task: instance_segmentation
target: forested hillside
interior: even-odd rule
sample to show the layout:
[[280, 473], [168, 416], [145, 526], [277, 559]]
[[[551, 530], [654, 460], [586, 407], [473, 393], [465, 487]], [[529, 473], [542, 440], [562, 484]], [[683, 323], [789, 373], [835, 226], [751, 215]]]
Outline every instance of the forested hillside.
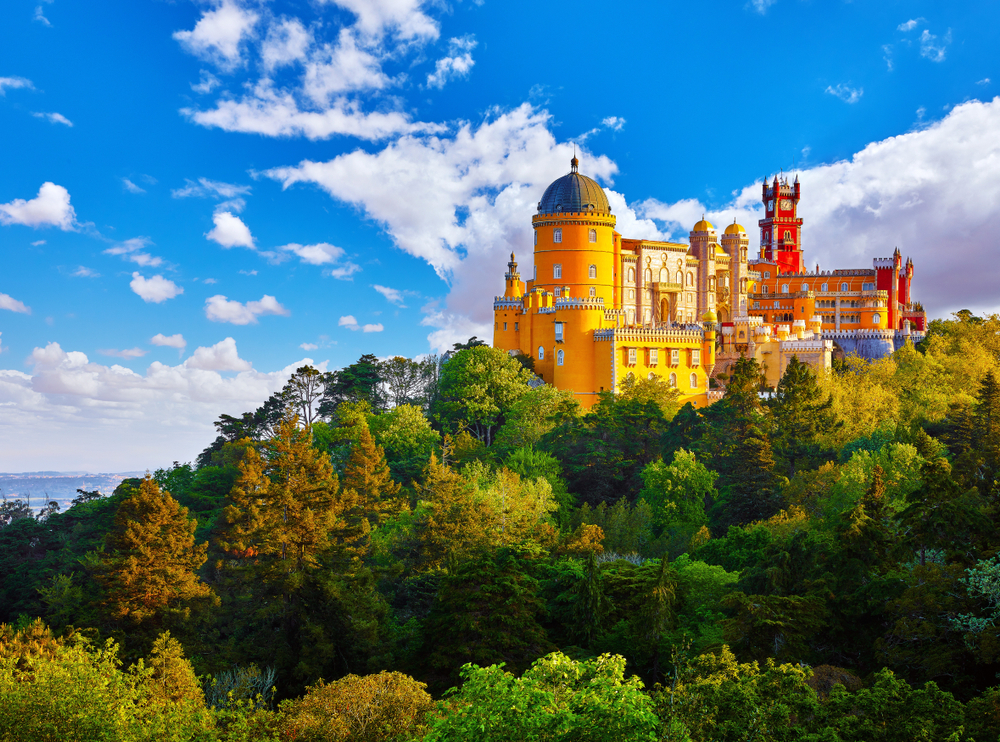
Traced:
[[653, 381], [630, 382], [585, 413], [568, 393], [533, 384], [530, 359], [514, 358], [472, 340], [438, 362], [364, 357], [344, 370], [325, 374], [305, 366], [261, 408], [220, 417], [217, 437], [197, 459], [123, 482], [111, 497], [81, 490], [70, 508], [35, 513], [17, 501], [3, 504], [0, 518], [0, 740], [683, 740], [997, 741], [1000, 735], [1000, 318], [962, 314], [932, 323], [926, 339], [876, 363], [850, 357], [824, 379], [794, 361], [775, 390], [762, 390], [762, 368], [744, 358], [725, 379], [726, 398], [704, 410], [678, 404], [675, 391]]

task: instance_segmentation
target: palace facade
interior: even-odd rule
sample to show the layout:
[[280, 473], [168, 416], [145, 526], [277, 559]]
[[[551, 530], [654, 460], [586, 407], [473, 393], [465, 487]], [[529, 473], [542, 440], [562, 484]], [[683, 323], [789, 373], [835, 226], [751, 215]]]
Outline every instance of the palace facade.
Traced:
[[891, 258], [873, 260], [873, 268], [806, 272], [802, 250], [802, 219], [796, 216], [801, 184], [777, 178], [761, 187], [766, 216], [759, 221], [761, 244], [757, 259], [748, 258], [749, 239], [742, 225], [727, 225], [720, 238], [712, 224], [702, 218], [690, 231], [689, 244], [629, 239], [615, 231], [616, 219], [600, 184], [578, 172], [578, 159], [572, 158], [571, 172], [552, 183], [545, 191], [533, 220], [534, 246], [529, 278], [523, 279], [513, 252], [507, 267], [505, 295], [495, 297], [494, 347], [533, 356], [536, 373], [546, 382], [571, 391], [589, 409], [601, 391], [616, 391], [626, 377], [660, 378], [680, 391], [682, 400], [701, 406], [722, 397], [723, 391], [710, 388], [710, 377], [725, 370], [742, 355], [752, 355], [764, 366], [769, 385], [775, 386], [792, 355], [819, 370], [829, 369], [834, 350], [874, 358], [883, 356], [925, 330], [926, 315], [909, 297], [914, 265], [896, 250]]

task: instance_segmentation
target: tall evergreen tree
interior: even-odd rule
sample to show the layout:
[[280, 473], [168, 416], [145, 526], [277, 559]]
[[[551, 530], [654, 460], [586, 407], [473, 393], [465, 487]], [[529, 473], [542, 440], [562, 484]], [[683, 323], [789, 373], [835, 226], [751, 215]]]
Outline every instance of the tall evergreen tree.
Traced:
[[207, 559], [207, 544], [196, 544], [194, 534], [197, 524], [169, 493], [161, 492], [155, 480], [148, 473], [138, 488], [122, 501], [117, 510], [112, 528], [105, 538], [105, 546], [95, 576], [103, 588], [102, 605], [112, 620], [133, 628], [141, 624], [152, 629], [178, 623], [189, 616], [193, 607], [209, 604], [216, 599], [211, 589], [196, 573]]
[[793, 355], [777, 387], [775, 395], [768, 404], [774, 426], [773, 443], [777, 467], [786, 477], [791, 478], [800, 470], [814, 469], [825, 461], [834, 458], [834, 453], [823, 446], [821, 436], [836, 430], [840, 425], [832, 411], [833, 402], [831, 394], [824, 397], [811, 368]]
[[365, 419], [361, 417], [356, 424], [358, 431], [357, 443], [353, 446], [343, 476], [343, 486], [355, 492], [360, 506], [373, 525], [377, 525], [380, 521], [397, 514], [407, 506], [405, 500], [400, 497], [401, 485], [392, 478], [383, 448], [375, 443]]
[[725, 397], [714, 414], [722, 421], [722, 425], [711, 430], [710, 448], [714, 453], [710, 466], [720, 473], [721, 496], [713, 512], [713, 526], [722, 533], [730, 526], [768, 518], [780, 509], [775, 477], [773, 473], [774, 459], [768, 432], [770, 421], [761, 403], [759, 394], [761, 370], [755, 359], [743, 357], [734, 366]]

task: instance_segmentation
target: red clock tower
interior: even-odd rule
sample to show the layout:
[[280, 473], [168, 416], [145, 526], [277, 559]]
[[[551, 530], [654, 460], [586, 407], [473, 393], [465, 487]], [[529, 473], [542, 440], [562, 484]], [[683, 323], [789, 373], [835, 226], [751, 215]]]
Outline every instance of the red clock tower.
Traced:
[[760, 259], [776, 263], [779, 273], [804, 273], [805, 269], [802, 250], [801, 235], [802, 219], [797, 217], [797, 205], [800, 198], [800, 186], [797, 176], [791, 186], [786, 179], [781, 180], [776, 176], [770, 187], [765, 180], [762, 186], [762, 199], [765, 209], [765, 218], [758, 221], [761, 230]]

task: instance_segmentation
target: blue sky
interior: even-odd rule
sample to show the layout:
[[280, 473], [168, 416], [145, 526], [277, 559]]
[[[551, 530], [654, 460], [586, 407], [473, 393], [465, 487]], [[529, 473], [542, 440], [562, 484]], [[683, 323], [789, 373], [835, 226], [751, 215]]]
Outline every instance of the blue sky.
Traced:
[[897, 246], [916, 261], [915, 294], [935, 317], [962, 307], [994, 312], [1000, 295], [995, 236], [1000, 230], [1000, 13], [995, 3], [865, 2], [496, 2], [393, 0], [42, 2], [10, 0], [0, 12], [0, 247], [0, 469], [140, 469], [192, 458], [212, 437], [211, 420], [255, 407], [305, 359], [333, 370], [364, 354], [417, 356], [476, 334], [489, 338], [492, 296], [502, 290], [503, 265], [511, 248], [530, 263], [530, 216], [545, 186], [566, 171], [575, 142], [583, 170], [605, 184], [625, 236], [682, 240], [703, 211], [718, 224], [738, 218], [754, 238], [760, 179], [782, 169], [801, 175], [806, 262], [824, 267], [862, 267]]

